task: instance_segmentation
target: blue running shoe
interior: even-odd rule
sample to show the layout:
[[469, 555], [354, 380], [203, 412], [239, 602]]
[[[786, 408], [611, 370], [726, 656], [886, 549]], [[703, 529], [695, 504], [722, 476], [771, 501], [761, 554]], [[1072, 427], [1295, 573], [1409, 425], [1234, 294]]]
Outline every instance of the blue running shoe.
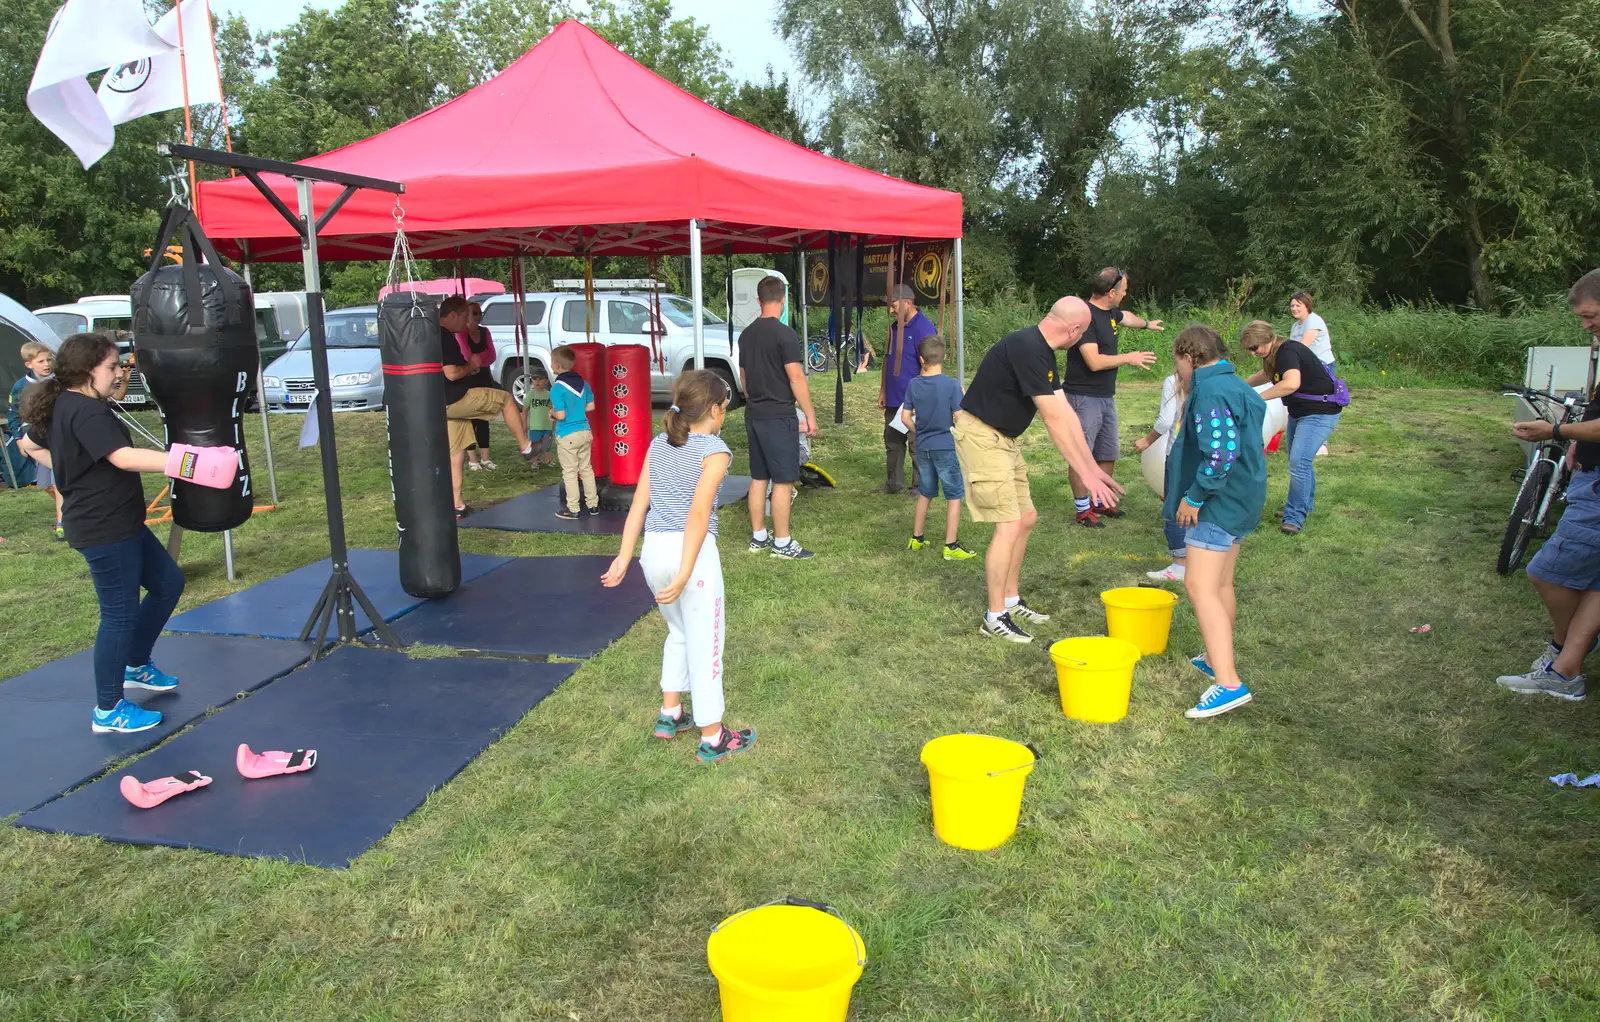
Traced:
[[111, 711], [104, 711], [95, 706], [92, 714], [91, 729], [93, 733], [134, 733], [154, 728], [162, 722], [164, 716], [159, 712], [146, 709], [123, 698]]
[[1203, 651], [1202, 653], [1192, 658], [1190, 662], [1194, 667], [1208, 677], [1215, 678], [1214, 671], [1206, 659], [1206, 655]]
[[175, 690], [180, 682], [176, 677], [166, 674], [153, 664], [153, 660], [140, 667], [126, 667], [124, 677], [124, 687], [142, 689], [158, 692], [167, 692]]
[[1214, 683], [1204, 693], [1196, 706], [1186, 711], [1185, 716], [1190, 719], [1203, 719], [1220, 715], [1252, 701], [1252, 695], [1244, 685], [1229, 689]]

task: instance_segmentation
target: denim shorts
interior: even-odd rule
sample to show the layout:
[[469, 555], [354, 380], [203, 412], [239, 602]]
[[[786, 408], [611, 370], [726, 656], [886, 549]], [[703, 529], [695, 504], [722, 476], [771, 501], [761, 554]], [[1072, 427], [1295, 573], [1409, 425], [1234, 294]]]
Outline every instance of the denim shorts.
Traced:
[[1586, 470], [1576, 474], [1567, 486], [1567, 504], [1552, 536], [1531, 560], [1526, 569], [1529, 575], [1551, 584], [1578, 591], [1600, 591], [1600, 470]]
[[1186, 546], [1217, 552], [1227, 552], [1234, 546], [1242, 543], [1242, 537], [1235, 537], [1216, 525], [1205, 521], [1200, 521], [1188, 528], [1185, 537]]
[[919, 477], [919, 493], [930, 500], [938, 496], [941, 487], [946, 500], [959, 500], [965, 496], [965, 488], [957, 456], [955, 450], [925, 450], [918, 446], [914, 451], [914, 457]]

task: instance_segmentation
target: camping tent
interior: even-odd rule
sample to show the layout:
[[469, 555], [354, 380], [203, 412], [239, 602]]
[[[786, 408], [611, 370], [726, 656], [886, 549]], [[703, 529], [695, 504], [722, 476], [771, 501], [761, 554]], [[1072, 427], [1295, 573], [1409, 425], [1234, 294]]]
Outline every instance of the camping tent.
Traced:
[[[829, 231], [862, 235], [867, 243], [905, 239], [955, 239], [961, 236], [962, 200], [958, 193], [916, 185], [840, 161], [778, 138], [697, 99], [630, 59], [579, 22], [568, 20], [493, 80], [379, 135], [302, 162], [310, 166], [402, 181], [405, 230], [416, 257], [684, 254], [692, 249], [690, 223], [698, 221], [703, 243], [740, 252], [778, 252], [823, 246]], [[206, 231], [224, 254], [258, 261], [300, 259], [300, 240], [248, 181], [239, 178], [201, 183], [196, 204]], [[319, 256], [330, 261], [389, 259], [395, 227], [393, 196], [363, 191], [349, 199], [318, 234]], [[318, 183], [313, 191], [319, 212], [334, 202], [340, 186]], [[291, 208], [296, 198], [289, 180], [267, 178], [277, 197]]]

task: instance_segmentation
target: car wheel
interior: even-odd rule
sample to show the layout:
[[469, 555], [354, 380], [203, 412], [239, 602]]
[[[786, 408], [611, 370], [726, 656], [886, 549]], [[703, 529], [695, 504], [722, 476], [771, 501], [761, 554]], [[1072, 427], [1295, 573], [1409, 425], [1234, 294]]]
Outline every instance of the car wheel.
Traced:
[[741, 407], [745, 402], [737, 387], [735, 379], [731, 371], [723, 366], [714, 366], [710, 370], [720, 377], [727, 386], [732, 397], [729, 407], [730, 410]]

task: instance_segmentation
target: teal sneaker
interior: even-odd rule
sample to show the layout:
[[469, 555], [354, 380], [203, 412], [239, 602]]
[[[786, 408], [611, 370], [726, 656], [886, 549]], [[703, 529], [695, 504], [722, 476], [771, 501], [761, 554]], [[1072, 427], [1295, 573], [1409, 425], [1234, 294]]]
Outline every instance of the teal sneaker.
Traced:
[[161, 671], [151, 660], [141, 667], [125, 667], [124, 687], [148, 690], [158, 692], [167, 692], [175, 690], [179, 683], [178, 679]]
[[163, 716], [160, 712], [146, 709], [123, 698], [111, 711], [104, 711], [95, 706], [92, 714], [91, 729], [95, 733], [136, 733], [156, 727], [162, 722]]
[[1186, 711], [1185, 716], [1190, 719], [1205, 719], [1222, 714], [1251, 702], [1253, 697], [1247, 688], [1242, 684], [1236, 688], [1228, 689], [1219, 684], [1213, 684], [1204, 693], [1196, 706]]
[[691, 729], [695, 726], [689, 713], [683, 712], [676, 718], [663, 712], [658, 715], [654, 730], [654, 736], [660, 739], [669, 740], [673, 738], [679, 733]]
[[1191, 665], [1209, 678], [1215, 678], [1214, 671], [1206, 659], [1206, 654], [1203, 652], [1190, 660]]
[[697, 750], [697, 755], [701, 762], [709, 764], [716, 763], [733, 755], [747, 751], [756, 742], [756, 731], [751, 728], [737, 730], [724, 726], [715, 745], [701, 740]]

